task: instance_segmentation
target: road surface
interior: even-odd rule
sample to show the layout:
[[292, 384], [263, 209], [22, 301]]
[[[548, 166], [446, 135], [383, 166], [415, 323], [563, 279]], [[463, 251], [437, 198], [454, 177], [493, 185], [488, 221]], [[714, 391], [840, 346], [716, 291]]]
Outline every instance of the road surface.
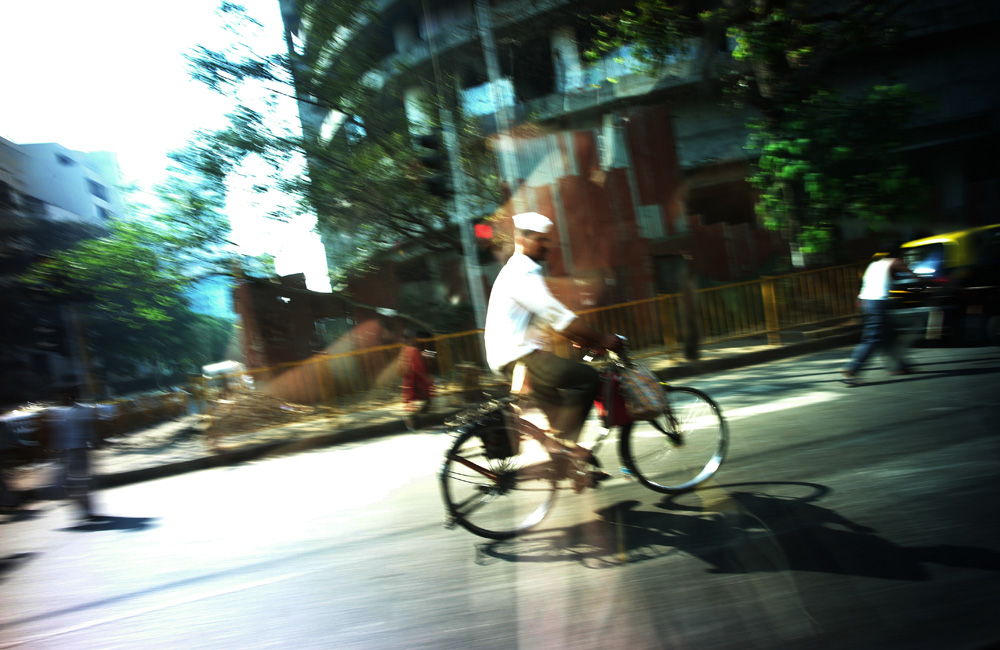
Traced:
[[[445, 530], [436, 475], [449, 435], [426, 431], [101, 491], [96, 498], [109, 521], [78, 525], [67, 506], [45, 503], [33, 517], [0, 516], [0, 649], [226, 648], [517, 649], [801, 648], [809, 650], [875, 648], [985, 648], [1000, 641], [1000, 489], [996, 478], [1000, 451], [1000, 352], [997, 348], [915, 349], [919, 375], [889, 378], [875, 363], [865, 386], [847, 387], [835, 373], [849, 350], [835, 350], [690, 380], [717, 398], [731, 424], [732, 442], [727, 462], [707, 489], [667, 499], [621, 477], [579, 497], [566, 490], [540, 528], [514, 541], [493, 543], [459, 529]], [[614, 444], [601, 451], [605, 466], [616, 466]]]

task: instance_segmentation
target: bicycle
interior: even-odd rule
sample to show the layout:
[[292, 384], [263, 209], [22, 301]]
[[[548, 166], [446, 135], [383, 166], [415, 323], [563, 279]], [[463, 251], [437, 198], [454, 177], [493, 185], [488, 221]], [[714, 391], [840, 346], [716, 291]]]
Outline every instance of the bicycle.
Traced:
[[[457, 437], [445, 455], [440, 474], [441, 489], [446, 511], [445, 527], [461, 526], [476, 535], [497, 540], [509, 539], [539, 524], [552, 509], [560, 482], [572, 478], [577, 492], [581, 487], [595, 487], [608, 475], [590, 470], [581, 459], [560, 451], [544, 428], [530, 421], [524, 397], [514, 394], [502, 398], [489, 400], [467, 410], [446, 424]], [[728, 442], [728, 429], [720, 408], [710, 397], [698, 389], [661, 383], [670, 404], [660, 418], [635, 422], [628, 416], [619, 387], [620, 371], [631, 363], [626, 353], [618, 354], [609, 351], [600, 367], [601, 387], [596, 404], [604, 429], [587, 456], [596, 462], [594, 455], [617, 427], [620, 472], [647, 488], [667, 495], [689, 491], [715, 474], [723, 462]]]

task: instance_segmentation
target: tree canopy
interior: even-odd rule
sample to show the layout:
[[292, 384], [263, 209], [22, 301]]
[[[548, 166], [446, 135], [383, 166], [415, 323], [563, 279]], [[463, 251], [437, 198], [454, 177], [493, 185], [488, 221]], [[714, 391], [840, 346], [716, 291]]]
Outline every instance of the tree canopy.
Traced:
[[748, 147], [761, 156], [750, 181], [761, 192], [757, 210], [766, 226], [785, 230], [806, 253], [824, 250], [830, 246], [833, 219], [854, 215], [872, 224], [907, 218], [915, 211], [914, 183], [897, 150], [904, 136], [902, 131], [918, 103], [903, 85], [882, 85], [849, 93], [836, 89], [831, 81], [846, 63], [876, 56], [895, 43], [902, 30], [896, 20], [902, 10], [914, 4], [913, 0], [819, 2], [815, 0], [756, 0], [752, 2], [687, 0], [640, 0], [631, 8], [594, 17], [599, 34], [591, 53], [595, 56], [627, 44], [646, 70], [655, 72], [673, 56], [690, 47], [693, 39], [702, 39], [702, 74], [705, 80], [718, 83], [728, 103], [753, 107], [761, 117], [752, 123]]
[[[893, 191], [915, 185], [897, 152], [905, 122], [916, 106], [904, 87], [888, 85], [847, 94], [831, 83], [845, 62], [872, 56], [893, 44], [901, 31], [895, 19], [913, 0], [819, 2], [815, 0], [640, 0], [623, 9], [592, 17], [598, 31], [591, 54], [598, 57], [625, 45], [652, 71], [699, 42], [702, 54], [702, 75], [723, 90], [726, 102], [753, 107], [759, 114], [747, 146], [761, 159], [750, 180], [761, 196], [758, 208], [766, 225], [782, 229], [808, 253], [830, 246], [833, 219], [853, 215], [875, 224], [908, 216], [916, 209], [912, 193]], [[183, 163], [221, 184], [251, 157], [268, 162], [275, 171], [267, 185], [298, 199], [295, 209], [316, 213], [332, 257], [342, 267], [370, 261], [373, 253], [394, 243], [421, 239], [429, 248], [458, 248], [457, 232], [447, 229], [448, 205], [425, 191], [420, 178], [425, 174], [402, 101], [403, 87], [422, 81], [404, 69], [382, 74], [385, 47], [370, 28], [379, 19], [371, 2], [354, 3], [307, 1], [296, 3], [300, 23], [308, 26], [306, 42], [297, 40], [295, 23], [286, 35], [287, 53], [262, 54], [243, 44], [221, 52], [200, 46], [190, 56], [193, 77], [222, 93], [238, 94], [257, 87], [256, 102], [243, 102], [223, 129], [199, 133]], [[464, 169], [476, 169], [474, 193], [494, 197], [500, 188], [482, 138], [471, 123], [460, 122]], [[438, 106], [454, 106], [456, 84], [436, 70], [437, 78], [427, 83], [429, 102], [424, 112], [433, 126]], [[236, 32], [256, 26], [240, 5], [224, 1], [221, 10]], [[293, 102], [300, 121], [274, 119]], [[344, 246], [330, 240], [331, 232], [343, 237]]]
[[47, 303], [76, 306], [94, 365], [119, 374], [130, 374], [142, 368], [154, 367], [165, 373], [188, 372], [208, 362], [219, 361], [235, 325], [229, 320], [197, 314], [191, 310], [190, 296], [199, 283], [218, 279], [224, 282], [243, 269], [263, 262], [237, 256], [228, 242], [229, 224], [223, 212], [223, 199], [211, 185], [177, 174], [158, 190], [159, 207], [142, 209], [143, 214], [112, 219], [102, 233], [92, 233], [65, 247], [52, 248], [26, 270], [19, 281]]
[[912, 175], [896, 151], [902, 143], [901, 127], [917, 105], [915, 97], [903, 85], [874, 86], [862, 97], [838, 99], [829, 91], [818, 90], [803, 102], [784, 107], [779, 128], [769, 129], [762, 123], [753, 124], [749, 145], [761, 154], [749, 180], [760, 192], [756, 210], [763, 224], [772, 228], [782, 228], [795, 221], [803, 223], [798, 240], [805, 252], [827, 251], [833, 246], [831, 225], [843, 217], [857, 217], [876, 229], [919, 213], [926, 195], [922, 183]]
[[[201, 46], [189, 55], [193, 77], [220, 92], [233, 94], [256, 85], [267, 99], [256, 106], [243, 105], [229, 117], [229, 124], [220, 130], [202, 132], [194, 145], [198, 155], [187, 162], [221, 182], [248, 158], [257, 156], [283, 172], [273, 176], [273, 187], [298, 199], [298, 208], [315, 213], [323, 232], [340, 234], [346, 243], [338, 248], [333, 241], [326, 242], [329, 253], [341, 269], [369, 262], [372, 254], [395, 243], [421, 240], [427, 248], [456, 250], [461, 245], [457, 231], [447, 228], [450, 203], [428, 192], [421, 181], [428, 172], [420, 160], [423, 152], [412, 137], [402, 100], [401, 78], [412, 84], [413, 76], [379, 74], [384, 53], [375, 39], [349, 38], [377, 21], [369, 3], [300, 2], [301, 21], [309, 26], [307, 42], [300, 42], [288, 35], [288, 52], [263, 56], [242, 45], [218, 52]], [[464, 155], [486, 159], [482, 139], [472, 124], [459, 121]], [[279, 103], [292, 97], [296, 100], [304, 129], [282, 125], [276, 114]], [[221, 10], [245, 29], [254, 25], [241, 6], [225, 2]], [[430, 119], [429, 129], [438, 126], [433, 88], [424, 112]], [[488, 193], [499, 186], [480, 174], [474, 175], [482, 183], [473, 190]], [[287, 174], [290, 162], [300, 161], [299, 173]]]

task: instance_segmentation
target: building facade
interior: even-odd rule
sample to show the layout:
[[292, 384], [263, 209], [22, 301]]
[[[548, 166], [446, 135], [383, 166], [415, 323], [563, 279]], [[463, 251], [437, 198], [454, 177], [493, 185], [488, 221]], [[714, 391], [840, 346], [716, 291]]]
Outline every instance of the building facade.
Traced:
[[18, 177], [18, 191], [29, 201], [36, 201], [51, 207], [47, 209], [49, 217], [55, 220], [69, 220], [101, 226], [111, 217], [123, 215], [123, 203], [120, 191], [121, 175], [115, 155], [108, 152], [80, 152], [70, 150], [56, 143], [47, 143], [18, 145], [5, 141], [2, 145], [4, 149], [20, 151], [20, 155], [11, 153], [11, 157], [19, 161], [17, 168], [11, 171]]
[[110, 217], [122, 214], [123, 205], [119, 190], [120, 175], [114, 154], [75, 152], [55, 143], [19, 145], [0, 137], [0, 303], [0, 340], [0, 404], [40, 398], [54, 382], [82, 381], [82, 371], [74, 352], [76, 343], [74, 318], [67, 306], [37, 301], [38, 296], [28, 295], [17, 278], [33, 263], [50, 251], [69, 247], [81, 238], [99, 235]]
[[[757, 228], [754, 193], [746, 180], [756, 153], [746, 150], [746, 124], [755, 114], [723, 106], [720, 86], [711, 78], [714, 64], [731, 56], [732, 43], [694, 39], [654, 77], [640, 72], [628, 47], [592, 62], [582, 54], [597, 36], [587, 16], [628, 4], [595, 0], [381, 0], [375, 4], [379, 19], [338, 38], [378, 49], [381, 63], [358, 82], [376, 85], [402, 73], [409, 82], [398, 101], [416, 135], [426, 129], [425, 101], [442, 79], [457, 80], [459, 110], [479, 120], [491, 143], [509, 200], [467, 216], [492, 218], [499, 233], [510, 235], [512, 214], [531, 209], [553, 217], [559, 246], [548, 265], [554, 291], [576, 310], [676, 291], [688, 264], [704, 282], [726, 282], [752, 277], [789, 258], [789, 248], [777, 233]], [[903, 45], [890, 52], [868, 52], [846, 60], [830, 73], [829, 86], [847, 91], [876, 83], [905, 82], [931, 99], [908, 136], [907, 159], [932, 191], [929, 222], [911, 225], [904, 234], [997, 220], [999, 104], [995, 90], [1000, 67], [993, 38], [1000, 12], [996, 2], [917, 0], [901, 16], [909, 26]], [[310, 27], [292, 0], [279, 0], [291, 54], [311, 41]], [[843, 221], [844, 256], [865, 258], [877, 237], [862, 223]], [[327, 137], [342, 123], [335, 113], [303, 103], [301, 117], [304, 133]], [[386, 280], [378, 286], [382, 294], [400, 283], [398, 269], [413, 265], [406, 255], [385, 256]], [[486, 287], [509, 248], [483, 268]], [[326, 232], [323, 241], [340, 242], [337, 233]]]

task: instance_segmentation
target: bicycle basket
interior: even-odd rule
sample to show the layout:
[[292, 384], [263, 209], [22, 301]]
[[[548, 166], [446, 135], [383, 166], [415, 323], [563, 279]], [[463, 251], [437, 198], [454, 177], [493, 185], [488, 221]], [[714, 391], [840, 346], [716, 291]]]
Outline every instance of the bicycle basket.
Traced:
[[629, 415], [636, 420], [643, 420], [657, 417], [667, 409], [667, 400], [658, 378], [647, 368], [639, 364], [633, 363], [621, 369], [621, 390]]
[[517, 454], [520, 447], [520, 437], [516, 431], [508, 428], [505, 412], [508, 401], [497, 400], [485, 403], [476, 407], [461, 412], [447, 424], [452, 428], [462, 432], [471, 431], [481, 439], [486, 457], [490, 459], [508, 458]]
[[601, 379], [601, 388], [595, 400], [597, 413], [604, 427], [608, 428], [625, 425], [633, 421], [628, 411], [622, 392], [620, 373], [613, 371], [609, 371], [602, 374]]

